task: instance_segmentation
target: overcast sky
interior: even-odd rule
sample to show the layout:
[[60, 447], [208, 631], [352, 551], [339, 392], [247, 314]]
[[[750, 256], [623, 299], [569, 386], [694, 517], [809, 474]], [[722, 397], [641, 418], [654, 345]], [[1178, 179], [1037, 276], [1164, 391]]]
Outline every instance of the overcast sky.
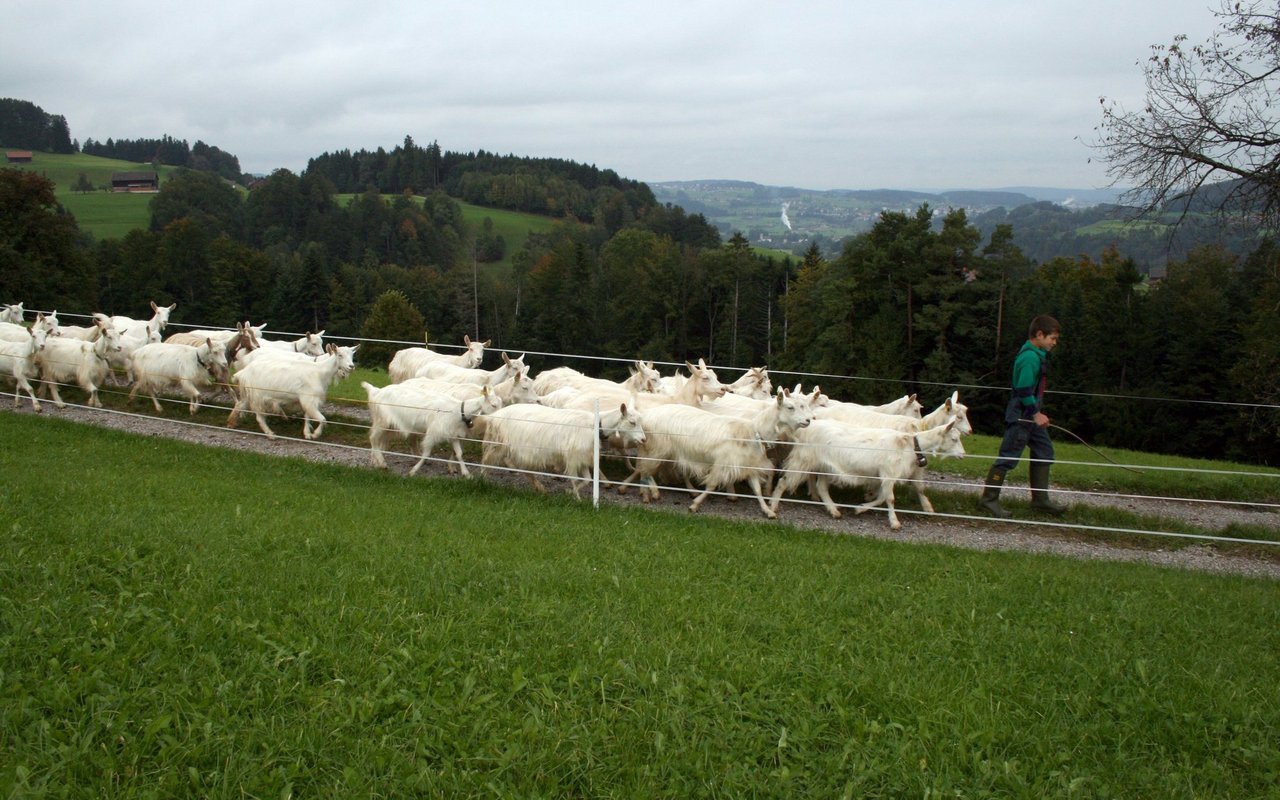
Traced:
[[1216, 0], [1029, 0], [774, 3], [751, 0], [608, 2], [394, 2], [338, 3], [9, 1], [0, 35], [0, 95], [29, 101], [67, 119], [74, 139], [172, 137], [209, 143], [235, 155], [246, 172], [303, 171], [309, 158], [329, 150], [393, 148], [409, 135], [422, 146], [436, 140], [443, 149], [571, 159], [646, 181], [735, 179], [815, 189], [1056, 187], [1086, 189], [1108, 185], [1104, 164], [1089, 162], [1103, 95], [1138, 108], [1144, 87], [1138, 62], [1179, 33], [1202, 42], [1214, 29]]

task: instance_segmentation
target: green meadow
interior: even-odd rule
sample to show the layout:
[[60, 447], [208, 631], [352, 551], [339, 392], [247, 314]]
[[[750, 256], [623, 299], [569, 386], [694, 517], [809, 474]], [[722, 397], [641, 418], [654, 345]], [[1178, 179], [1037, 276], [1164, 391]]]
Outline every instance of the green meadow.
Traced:
[[[102, 187], [109, 187], [112, 173], [122, 171], [157, 171], [162, 181], [177, 169], [169, 166], [155, 167], [148, 163], [141, 164], [83, 154], [59, 154], [36, 152], [32, 164], [4, 165], [38, 173], [53, 181], [58, 202], [74, 216], [81, 229], [99, 239], [120, 238], [135, 228], [147, 228], [150, 220], [149, 203], [154, 194], [113, 193]], [[79, 192], [72, 189], [82, 173], [96, 188], [91, 192]]]
[[[149, 224], [151, 194], [112, 193], [101, 188], [110, 185], [111, 173], [121, 171], [158, 170], [162, 182], [178, 168], [167, 166], [158, 167], [82, 154], [57, 154], [37, 152], [31, 164], [5, 165], [36, 172], [54, 181], [57, 200], [75, 217], [81, 229], [99, 239], [120, 238], [135, 228], [147, 228]], [[531, 214], [483, 207], [459, 202], [465, 220], [478, 230], [486, 217], [492, 220], [495, 233], [502, 235], [507, 245], [505, 258], [488, 267], [500, 271], [509, 270], [512, 255], [520, 249], [530, 232], [543, 233], [551, 230], [558, 220]], [[96, 188], [93, 192], [79, 192], [72, 189], [82, 172]], [[335, 199], [340, 205], [349, 202], [355, 195], [337, 195]]]
[[[25, 415], [7, 415], [0, 429], [0, 542], [0, 792], [9, 797], [617, 796], [638, 797], [1267, 797], [1280, 780], [1280, 583], [1013, 552], [984, 553], [800, 531], [781, 525], [582, 504], [505, 489], [481, 480], [421, 479], [179, 443]], [[32, 469], [31, 453], [57, 469]]]

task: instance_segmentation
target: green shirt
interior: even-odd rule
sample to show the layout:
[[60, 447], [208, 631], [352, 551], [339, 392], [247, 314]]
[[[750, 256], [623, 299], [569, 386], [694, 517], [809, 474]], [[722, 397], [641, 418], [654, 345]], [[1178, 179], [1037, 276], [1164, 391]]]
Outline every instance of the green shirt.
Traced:
[[1018, 400], [1023, 418], [1031, 418], [1042, 409], [1043, 397], [1047, 381], [1047, 363], [1048, 351], [1034, 345], [1028, 340], [1022, 347], [1016, 357], [1013, 365], [1012, 388], [1013, 396]]

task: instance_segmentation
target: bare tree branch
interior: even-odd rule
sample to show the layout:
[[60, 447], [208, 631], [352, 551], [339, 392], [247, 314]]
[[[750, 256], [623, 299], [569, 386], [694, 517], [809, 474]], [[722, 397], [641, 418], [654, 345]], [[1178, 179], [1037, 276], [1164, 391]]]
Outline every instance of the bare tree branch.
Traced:
[[1178, 36], [1169, 45], [1154, 45], [1146, 62], [1140, 62], [1147, 94], [1141, 111], [1130, 111], [1102, 97], [1102, 119], [1092, 146], [1107, 165], [1112, 185], [1127, 187], [1122, 200], [1138, 208], [1140, 217], [1161, 214], [1173, 200], [1182, 203], [1180, 223], [1196, 199], [1225, 214], [1251, 213], [1264, 228], [1280, 228], [1280, 80], [1280, 0], [1221, 0], [1218, 31], [1204, 44], [1188, 46], [1185, 36]]

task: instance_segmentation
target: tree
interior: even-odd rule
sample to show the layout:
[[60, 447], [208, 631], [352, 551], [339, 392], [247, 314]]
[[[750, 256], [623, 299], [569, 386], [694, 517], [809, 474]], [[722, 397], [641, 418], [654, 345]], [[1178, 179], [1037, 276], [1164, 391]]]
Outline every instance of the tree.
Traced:
[[72, 190], [77, 192], [86, 193], [94, 191], [94, 187], [91, 181], [84, 172], [80, 172], [76, 180], [72, 186]]
[[390, 289], [376, 299], [372, 309], [361, 330], [362, 337], [376, 341], [361, 343], [361, 359], [362, 363], [382, 366], [389, 362], [399, 346], [388, 342], [418, 341], [421, 337], [424, 326], [423, 317], [402, 292]]
[[58, 206], [52, 181], [34, 172], [15, 169], [0, 169], [0, 289], [5, 296], [21, 299], [34, 309], [55, 309], [60, 306], [81, 309], [95, 308], [97, 301], [97, 279], [93, 263], [81, 246], [76, 220]]
[[1280, 11], [1272, 0], [1222, 0], [1221, 10], [1214, 12], [1221, 27], [1206, 43], [1189, 46], [1183, 34], [1168, 45], [1155, 45], [1143, 68], [1147, 94], [1141, 111], [1129, 111], [1103, 97], [1099, 140], [1095, 144], [1115, 185], [1131, 185], [1124, 198], [1148, 214], [1159, 212], [1170, 200], [1182, 199], [1184, 215], [1192, 199], [1206, 200], [1218, 211], [1243, 210], [1261, 214], [1263, 225], [1274, 227], [1280, 220], [1280, 121], [1274, 100], [1280, 94]]
[[184, 170], [164, 183], [159, 193], [150, 201], [151, 231], [163, 231], [168, 224], [179, 219], [188, 218], [206, 230], [211, 236], [223, 233], [238, 237], [242, 226], [243, 207], [239, 194], [228, 182], [210, 173]]

